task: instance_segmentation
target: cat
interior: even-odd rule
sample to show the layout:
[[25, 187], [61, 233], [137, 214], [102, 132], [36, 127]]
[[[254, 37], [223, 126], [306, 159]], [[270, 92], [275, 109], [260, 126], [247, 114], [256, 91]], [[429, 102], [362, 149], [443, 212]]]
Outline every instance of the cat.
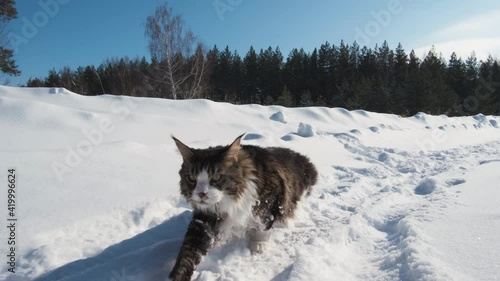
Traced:
[[264, 148], [252, 145], [240, 145], [243, 134], [235, 139], [230, 145], [211, 147], [204, 149], [191, 148], [172, 136], [175, 143], [183, 159], [183, 163], [179, 172], [181, 194], [193, 206], [193, 215], [175, 264], [169, 275], [170, 279], [176, 281], [189, 281], [196, 267], [212, 246], [222, 240], [235, 236], [246, 236], [249, 241], [249, 247], [252, 252], [261, 252], [265, 243], [269, 238], [270, 230], [275, 222], [283, 222], [293, 217], [298, 203], [304, 193], [310, 195], [311, 187], [316, 184], [318, 174], [315, 167], [307, 157], [287, 148], [273, 147]]

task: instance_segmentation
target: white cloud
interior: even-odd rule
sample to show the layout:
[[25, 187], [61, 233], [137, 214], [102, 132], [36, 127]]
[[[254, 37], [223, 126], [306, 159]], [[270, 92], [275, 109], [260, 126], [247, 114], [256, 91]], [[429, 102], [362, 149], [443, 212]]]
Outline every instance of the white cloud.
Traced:
[[500, 54], [500, 33], [498, 28], [498, 24], [500, 17], [500, 10], [495, 10], [485, 14], [460, 21], [450, 25], [431, 34], [425, 39], [425, 43], [414, 49], [416, 53], [419, 57], [425, 56], [433, 45], [438, 53], [442, 53], [445, 58], [449, 58], [453, 52], [464, 59], [468, 57], [474, 50], [478, 59], [486, 59], [489, 55], [498, 58]]
[[499, 37], [500, 33], [498, 27], [500, 16], [500, 10], [495, 10], [488, 13], [461, 21], [444, 28], [434, 33], [431, 37], [438, 39], [464, 39], [472, 37]]
[[422, 57], [426, 55], [432, 47], [433, 45], [438, 53], [442, 53], [445, 59], [449, 59], [452, 53], [454, 52], [463, 59], [465, 59], [474, 51], [479, 59], [486, 59], [490, 54], [494, 57], [499, 58], [500, 50], [500, 38], [478, 38], [476, 39], [471, 39], [451, 41], [442, 42], [434, 43], [434, 44], [421, 47], [415, 49], [416, 56]]

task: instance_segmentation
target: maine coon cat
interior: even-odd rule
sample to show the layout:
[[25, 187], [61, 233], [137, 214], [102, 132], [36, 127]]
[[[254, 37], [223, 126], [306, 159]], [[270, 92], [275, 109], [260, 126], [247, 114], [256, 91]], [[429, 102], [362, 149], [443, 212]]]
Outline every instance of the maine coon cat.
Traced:
[[249, 248], [254, 252], [262, 252], [262, 245], [269, 239], [269, 231], [275, 222], [282, 222], [293, 217], [297, 204], [304, 193], [309, 194], [311, 187], [316, 183], [317, 177], [316, 168], [307, 157], [286, 148], [274, 147], [267, 148], [251, 145], [240, 145], [243, 134], [229, 145], [212, 147], [201, 149], [190, 148], [172, 136], [183, 159], [183, 163], [179, 172], [181, 193], [193, 206], [193, 215], [175, 264], [169, 276], [173, 281], [190, 280], [195, 269], [209, 249], [218, 241], [234, 236], [246, 236], [249, 240]]

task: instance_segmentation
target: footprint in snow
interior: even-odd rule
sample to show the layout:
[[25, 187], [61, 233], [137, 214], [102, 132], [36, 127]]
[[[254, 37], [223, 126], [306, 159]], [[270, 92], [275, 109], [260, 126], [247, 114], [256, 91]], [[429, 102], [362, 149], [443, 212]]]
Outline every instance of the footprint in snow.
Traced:
[[438, 186], [438, 184], [436, 180], [431, 178], [427, 178], [420, 182], [418, 186], [415, 189], [415, 194], [420, 195], [426, 195], [430, 194], [436, 190]]
[[495, 162], [500, 162], [500, 159], [492, 159], [490, 160], [483, 160], [478, 163], [481, 165], [487, 164]]
[[448, 187], [459, 185], [465, 183], [466, 181], [465, 179], [457, 178], [455, 179], [450, 179], [446, 181], [446, 183]]

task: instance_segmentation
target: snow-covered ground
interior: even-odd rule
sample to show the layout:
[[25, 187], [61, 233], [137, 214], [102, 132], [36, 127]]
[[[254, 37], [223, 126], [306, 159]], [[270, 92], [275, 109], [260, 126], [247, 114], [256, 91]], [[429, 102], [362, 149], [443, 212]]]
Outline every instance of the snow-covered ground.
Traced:
[[301, 203], [297, 218], [287, 225], [274, 228], [266, 253], [251, 256], [243, 240], [236, 240], [212, 250], [199, 266], [194, 278], [203, 280], [500, 280], [500, 117], [479, 115], [471, 117], [452, 118], [422, 114], [407, 118], [386, 114], [330, 108], [285, 108], [277, 106], [235, 105], [200, 100], [178, 101], [111, 96], [85, 97], [60, 89], [25, 89], [0, 86], [0, 216], [7, 226], [7, 169], [16, 168], [17, 263], [15, 275], [7, 271], [8, 228], [0, 227], [1, 272], [0, 280], [70, 280], [89, 281], [164, 280], [173, 263], [190, 218], [190, 207], [179, 197], [177, 172], [182, 162], [169, 135], [174, 135], [187, 144], [196, 147], [230, 143], [239, 134], [247, 132], [244, 143], [265, 146], [285, 146], [308, 155], [317, 166], [321, 176], [311, 195]]

